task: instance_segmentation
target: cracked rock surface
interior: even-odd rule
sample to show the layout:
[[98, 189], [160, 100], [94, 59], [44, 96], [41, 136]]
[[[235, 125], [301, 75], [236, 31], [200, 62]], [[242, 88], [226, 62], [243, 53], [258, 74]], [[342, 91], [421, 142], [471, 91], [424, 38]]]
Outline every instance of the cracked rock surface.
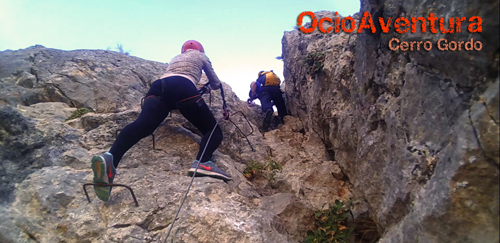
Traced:
[[[353, 198], [354, 242], [499, 242], [499, 138], [498, 1], [485, 0], [420, 2], [395, 0], [379, 1], [361, 0], [361, 12], [353, 16], [358, 24], [365, 10], [374, 18], [427, 17], [431, 11], [439, 17], [482, 16], [483, 33], [408, 33], [401, 36], [391, 28], [389, 33], [302, 33], [296, 30], [285, 32], [282, 41], [285, 80], [282, 87], [290, 114], [276, 130], [263, 134], [258, 130], [263, 118], [258, 107], [248, 107], [231, 90], [227, 84], [223, 84], [232, 120], [240, 130], [230, 122], [220, 121], [225, 138], [215, 155], [216, 163], [234, 178], [229, 184], [210, 178], [196, 178], [172, 233], [179, 242], [302, 242], [308, 230], [314, 230], [314, 212], [324, 204]], [[133, 186], [140, 205], [136, 208], [126, 188], [114, 188], [111, 202], [105, 204], [95, 198], [90, 187], [91, 203], [86, 202], [81, 183], [91, 182], [90, 157], [109, 150], [117, 131], [135, 119], [140, 111], [140, 101], [151, 82], [161, 75], [168, 64], [153, 62], [109, 51], [63, 51], [36, 46], [22, 50], [0, 52], [0, 242], [163, 242], [190, 180], [186, 174], [197, 152], [201, 134], [176, 111], [155, 131], [155, 150], [152, 137], [144, 138], [126, 154], [118, 169], [116, 182]], [[387, 45], [393, 37], [402, 41], [429, 40], [435, 44], [439, 38], [457, 41], [474, 40], [483, 42], [483, 50], [469, 52], [420, 51], [392, 52]], [[281, 172], [257, 171], [249, 179], [242, 174], [250, 162], [276, 163], [282, 166]], [[221, 97], [218, 91], [204, 97], [218, 120], [222, 117]], [[83, 107], [94, 110], [77, 119], [65, 121], [75, 110]], [[334, 12], [316, 12], [317, 17], [334, 17]], [[249, 145], [239, 130], [248, 135]]]
[[[0, 52], [0, 78], [2, 87], [0, 111], [0, 242], [92, 242], [163, 242], [190, 181], [187, 172], [197, 153], [201, 138], [199, 132], [176, 111], [154, 132], [154, 150], [152, 135], [143, 139], [126, 153], [118, 168], [115, 183], [132, 186], [139, 203], [137, 208], [128, 190], [120, 187], [113, 188], [110, 202], [104, 203], [95, 197], [92, 187], [87, 187], [92, 202], [88, 203], [82, 187], [83, 183], [91, 182], [90, 158], [110, 149], [117, 131], [136, 119], [140, 112], [140, 99], [147, 90], [149, 83], [162, 73], [167, 65], [105, 51], [61, 51], [35, 46], [25, 50]], [[315, 133], [306, 133], [301, 122], [293, 117], [286, 117], [287, 124], [263, 135], [255, 124], [261, 124], [262, 118], [258, 107], [250, 108], [233, 93], [227, 84], [223, 84], [227, 102], [232, 115], [231, 120], [248, 136], [251, 146], [231, 122], [222, 120], [221, 97], [218, 90], [204, 96], [217, 119], [221, 119], [224, 141], [214, 155], [217, 165], [230, 174], [234, 180], [227, 183], [211, 178], [196, 178], [170, 236], [177, 242], [302, 242], [308, 230], [313, 229], [314, 212], [325, 203], [333, 203], [337, 199], [345, 200], [352, 197], [350, 184], [343, 180], [343, 174], [336, 162], [330, 159], [321, 140]], [[271, 160], [282, 165], [282, 172], [258, 171], [250, 180], [242, 174], [249, 162], [269, 163]], [[30, 81], [13, 82], [28, 75], [16, 70], [28, 70], [37, 67], [37, 78]], [[79, 107], [91, 107], [93, 111], [75, 119], [65, 121]], [[56, 83], [60, 90], [50, 93], [44, 83]], [[94, 99], [104, 101], [95, 106]], [[7, 65], [6, 58], [15, 64]], [[119, 86], [121, 90], [110, 90]]]
[[[438, 17], [469, 16], [473, 13], [481, 17], [485, 24], [483, 33], [460, 32], [452, 34], [413, 33], [397, 34], [392, 27], [389, 33], [349, 33], [344, 32], [325, 34], [317, 30], [310, 34], [305, 34], [297, 30], [285, 32], [282, 42], [287, 101], [291, 114], [303, 123], [305, 132], [316, 133], [325, 144], [332, 160], [336, 161], [354, 187], [355, 208], [353, 213], [360, 229], [356, 231], [358, 240], [388, 242], [499, 242], [499, 135], [498, 112], [499, 108], [498, 57], [498, 1], [444, 1], [431, 3], [393, 0], [385, 1], [369, 1], [361, 0], [361, 12], [354, 15], [357, 24], [366, 10], [375, 20], [402, 17], [427, 17], [430, 11]], [[440, 51], [436, 48], [430, 51], [391, 51], [387, 45], [393, 37], [401, 41], [428, 40], [435, 44], [441, 38], [457, 41], [473, 39], [482, 42], [484, 50], [478, 51]], [[334, 17], [334, 12], [317, 12], [315, 17]], [[319, 64], [310, 62], [312, 57], [322, 57]]]

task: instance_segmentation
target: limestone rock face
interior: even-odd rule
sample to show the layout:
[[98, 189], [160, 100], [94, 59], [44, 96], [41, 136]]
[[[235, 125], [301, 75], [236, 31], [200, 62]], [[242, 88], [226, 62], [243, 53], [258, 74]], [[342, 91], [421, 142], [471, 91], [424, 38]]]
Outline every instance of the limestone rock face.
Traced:
[[72, 107], [87, 107], [99, 112], [118, 112], [137, 107], [142, 97], [141, 95], [147, 91], [148, 84], [162, 75], [166, 68], [166, 64], [148, 61], [135, 57], [110, 51], [88, 51], [84, 50], [64, 51], [46, 48], [40, 45], [17, 51], [4, 51], [0, 56], [0, 104], [17, 105], [15, 104], [29, 105], [44, 102], [63, 102]]
[[[117, 187], [113, 189], [111, 202], [104, 203], [96, 198], [92, 187], [87, 187], [92, 202], [88, 203], [82, 187], [83, 183], [91, 182], [90, 157], [108, 151], [120, 129], [132, 122], [140, 115], [140, 100], [157, 75], [161, 75], [167, 65], [138, 59], [109, 51], [59, 51], [38, 46], [19, 51], [0, 52], [0, 61], [10, 57], [10, 62], [1, 62], [0, 85], [7, 88], [0, 91], [0, 242], [163, 242], [192, 178], [185, 176], [198, 151], [201, 133], [175, 110], [152, 135], [143, 139], [125, 154], [117, 170], [116, 183], [132, 186], [140, 206], [136, 208], [128, 189]], [[318, 134], [305, 132], [303, 122], [293, 117], [286, 117], [286, 124], [264, 135], [258, 130], [263, 119], [257, 107], [249, 107], [224, 83], [225, 96], [232, 120], [222, 119], [222, 100], [218, 89], [202, 97], [209, 104], [224, 133], [224, 141], [214, 155], [215, 163], [233, 177], [228, 184], [212, 178], [196, 178], [192, 186], [168, 242], [175, 237], [175, 242], [302, 242], [308, 230], [314, 229], [314, 212], [325, 203], [333, 203], [337, 199], [345, 200], [352, 197], [351, 185], [345, 182], [338, 163], [331, 160]], [[248, 163], [281, 165], [281, 170], [259, 170], [250, 178], [243, 176]], [[72, 120], [65, 120], [80, 107], [92, 108], [92, 111]], [[30, 68], [37, 68], [36, 79], [23, 78], [21, 76], [31, 77]], [[61, 87], [51, 94], [47, 87]], [[28, 74], [16, 74], [16, 70], [25, 70]], [[102, 101], [98, 106], [93, 103], [96, 98]]]
[[[427, 17], [430, 11], [439, 17], [481, 16], [484, 24], [482, 33], [470, 33], [463, 24], [461, 33], [449, 34], [416, 33], [398, 34], [392, 28], [387, 34], [378, 32], [374, 34], [365, 30], [363, 34], [339, 32], [326, 34], [316, 31], [308, 35], [297, 30], [286, 32], [282, 40], [287, 103], [292, 115], [301, 121], [306, 133], [315, 133], [325, 144], [330, 159], [338, 164], [354, 187], [355, 215], [361, 228], [366, 221], [374, 224], [383, 242], [498, 242], [499, 228], [499, 196], [498, 53], [498, 1], [435, 2], [431, 5], [421, 2], [387, 1], [361, 1], [361, 12], [353, 16], [358, 24], [364, 12], [368, 11], [374, 20], [403, 17]], [[483, 51], [439, 51], [434, 44], [441, 38], [456, 41], [467, 41], [471, 38], [482, 42]], [[393, 51], [388, 48], [388, 41], [397, 37], [400, 41], [429, 40], [435, 47], [430, 51]], [[334, 12], [318, 12], [317, 17], [334, 17]], [[375, 234], [364, 239], [370, 241], [380, 237]]]

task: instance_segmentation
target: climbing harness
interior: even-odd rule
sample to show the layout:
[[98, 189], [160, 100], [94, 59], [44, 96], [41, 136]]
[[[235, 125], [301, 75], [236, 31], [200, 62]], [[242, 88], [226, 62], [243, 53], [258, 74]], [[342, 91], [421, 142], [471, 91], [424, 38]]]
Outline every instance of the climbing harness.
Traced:
[[[188, 105], [193, 104], [198, 104], [200, 107], [204, 102], [202, 98], [200, 93], [196, 95], [192, 96], [176, 102], [171, 106], [167, 107], [171, 110], [176, 110]], [[146, 96], [141, 99], [141, 107], [142, 109], [145, 100], [149, 98], [155, 98], [161, 100], [165, 99], [163, 98], [165, 97], [154, 95], [148, 95], [150, 96]], [[165, 80], [160, 80], [162, 89], [162, 95], [166, 89], [166, 87]]]
[[[244, 137], [251, 148], [252, 152], [256, 152], [248, 138], [252, 133], [253, 135], [254, 130], [250, 123], [248, 119], [243, 112], [239, 111], [232, 114], [229, 113], [229, 110], [226, 102], [223, 87], [221, 84], [220, 88], [223, 105], [222, 104], [223, 111], [222, 116], [223, 114], [224, 119], [230, 121]], [[199, 94], [182, 100], [175, 103], [174, 107], [171, 107], [171, 109], [178, 109], [186, 105], [196, 103], [201, 106], [204, 102], [201, 96], [208, 92], [209, 94], [209, 106], [211, 106], [212, 97], [211, 90], [209, 87], [210, 83], [208, 82], [200, 89], [198, 91]], [[248, 134], [243, 133], [243, 131], [229, 118], [232, 116], [237, 114], [241, 114], [248, 124], [252, 131]], [[158, 99], [162, 100], [163, 98], [159, 96], [150, 95], [142, 98], [141, 101], [141, 109], [145, 99], [152, 97], [158, 98]], [[153, 141], [153, 149], [155, 149], [155, 139], [154, 134], [151, 134]], [[164, 83], [162, 80], [162, 93], [166, 88]]]

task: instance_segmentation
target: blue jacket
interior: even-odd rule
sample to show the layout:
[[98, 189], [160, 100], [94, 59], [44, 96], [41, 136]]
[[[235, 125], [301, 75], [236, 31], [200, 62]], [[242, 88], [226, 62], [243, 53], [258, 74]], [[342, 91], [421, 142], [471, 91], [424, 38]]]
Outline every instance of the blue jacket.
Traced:
[[264, 87], [265, 87], [266, 81], [266, 75], [262, 75], [256, 80], [257, 86], [256, 94], [253, 98], [252, 93], [252, 92], [250, 89], [249, 96], [250, 98], [254, 99], [258, 98], [258, 95], [262, 92]]

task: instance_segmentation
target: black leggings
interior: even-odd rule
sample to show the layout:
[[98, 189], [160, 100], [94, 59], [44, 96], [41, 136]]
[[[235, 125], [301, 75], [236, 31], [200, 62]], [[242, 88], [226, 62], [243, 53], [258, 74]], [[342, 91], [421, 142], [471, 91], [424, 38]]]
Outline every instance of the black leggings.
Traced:
[[264, 114], [268, 111], [266, 110], [272, 109], [273, 103], [276, 105], [278, 112], [278, 116], [280, 117], [282, 122], [283, 122], [283, 118], [287, 115], [287, 109], [285, 103], [283, 99], [281, 90], [280, 90], [279, 86], [266, 86], [261, 88], [261, 90], [259, 94], [259, 99], [261, 103], [261, 108], [264, 113]]
[[[122, 129], [109, 152], [113, 155], [114, 166], [117, 167], [124, 154], [134, 145], [143, 138], [151, 135], [175, 107], [175, 103], [184, 99], [198, 95], [198, 91], [194, 84], [186, 78], [177, 76], [154, 81], [146, 96], [152, 95], [157, 97], [150, 97], [145, 99], [140, 115], [136, 120]], [[213, 115], [205, 102], [201, 99], [198, 103], [190, 102], [181, 106], [179, 110], [185, 118], [202, 132], [204, 136], [201, 141], [200, 148], [196, 159], [201, 162], [205, 162], [211, 159], [213, 153], [221, 143], [223, 138], [222, 132]], [[200, 158], [205, 146], [207, 146], [202, 158]], [[161, 82], [165, 82], [163, 88]], [[202, 97], [197, 97], [196, 100], [200, 99]]]

